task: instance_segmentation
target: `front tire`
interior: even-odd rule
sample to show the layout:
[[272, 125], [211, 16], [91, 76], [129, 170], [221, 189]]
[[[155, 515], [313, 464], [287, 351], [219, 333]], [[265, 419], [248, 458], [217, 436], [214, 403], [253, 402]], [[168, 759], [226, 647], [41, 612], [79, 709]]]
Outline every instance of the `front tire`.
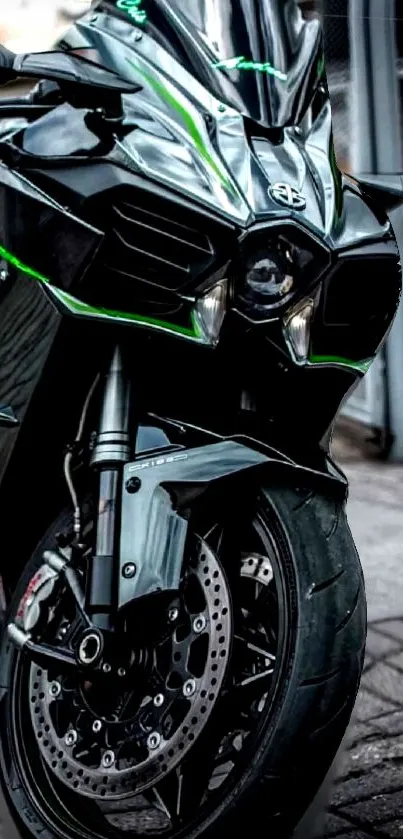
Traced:
[[[204, 805], [189, 812], [186, 820], [163, 835], [187, 839], [214, 839], [227, 834], [243, 835], [250, 829], [252, 816], [254, 836], [264, 836], [270, 829], [275, 837], [288, 837], [313, 799], [335, 756], [347, 727], [354, 704], [362, 669], [366, 630], [366, 609], [362, 570], [346, 519], [344, 507], [340, 503], [305, 489], [271, 488], [260, 492], [256, 513], [261, 541], [271, 555], [276, 554], [275, 575], [278, 597], [277, 667], [266, 711], [261, 713], [255, 736], [249, 742], [239, 768], [224, 784], [210, 806]], [[3, 788], [12, 817], [20, 832], [29, 839], [73, 839], [94, 837], [149, 834], [147, 823], [141, 821], [135, 829], [116, 828], [116, 823], [103, 831], [98, 815], [91, 829], [88, 819], [95, 806], [83, 810], [85, 822], [70, 793], [62, 805], [60, 788], [55, 787], [45, 768], [40, 782], [39, 768], [33, 772], [35, 740], [24, 752], [15, 723], [15, 680], [24, 654], [17, 652], [4, 633], [0, 650], [1, 695], [0, 714], [0, 763]], [[29, 582], [42, 561], [43, 551], [54, 545], [54, 534], [63, 529], [70, 517], [64, 513], [42, 540], [17, 586], [10, 608], [8, 621], [12, 620]], [[229, 566], [226, 570], [230, 581], [234, 571]]]

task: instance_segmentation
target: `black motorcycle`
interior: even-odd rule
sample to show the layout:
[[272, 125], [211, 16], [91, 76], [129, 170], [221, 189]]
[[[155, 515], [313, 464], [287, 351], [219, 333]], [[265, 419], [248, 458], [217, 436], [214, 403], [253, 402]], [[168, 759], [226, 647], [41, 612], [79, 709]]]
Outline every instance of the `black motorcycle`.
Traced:
[[355, 701], [362, 665], [367, 620], [362, 571], [345, 516], [347, 482], [329, 455], [332, 426], [342, 400], [368, 369], [391, 326], [401, 290], [398, 250], [388, 219], [362, 185], [342, 177], [335, 162], [320, 27], [305, 21], [292, 0], [119, 0], [82, 19], [54, 52], [16, 56], [2, 48], [0, 80], [32, 79], [38, 82], [26, 99], [1, 100], [0, 118], [6, 126], [0, 144], [0, 417], [1, 570], [7, 609], [1, 646], [0, 763], [3, 788], [15, 824], [25, 837], [88, 839], [151, 834], [185, 838], [266, 833], [288, 836], [319, 788], [342, 739]]

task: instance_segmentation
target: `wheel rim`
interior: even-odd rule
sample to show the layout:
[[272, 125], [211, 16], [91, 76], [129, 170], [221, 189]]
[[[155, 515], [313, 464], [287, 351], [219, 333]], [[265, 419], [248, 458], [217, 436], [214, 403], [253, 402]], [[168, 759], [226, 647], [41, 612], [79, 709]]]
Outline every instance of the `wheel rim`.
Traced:
[[[192, 741], [192, 748], [147, 788], [123, 801], [86, 800], [70, 785], [70, 789], [53, 775], [51, 762], [38, 747], [27, 706], [27, 697], [34, 698], [24, 655], [17, 656], [10, 705], [12, 745], [26, 791], [44, 820], [58, 836], [106, 837], [123, 833], [129, 836], [143, 833], [176, 837], [211, 820], [216, 809], [230, 793], [254, 755], [262, 728], [267, 726], [286, 660], [289, 637], [289, 608], [278, 539], [270, 538], [261, 519], [257, 516], [243, 534], [237, 559], [237, 585], [232, 575], [233, 613], [233, 643], [229, 663], [222, 675], [223, 689], [218, 703], [214, 705], [207, 729]], [[204, 529], [203, 534], [219, 556], [224, 552], [225, 526], [217, 524]], [[45, 684], [36, 677], [37, 693], [44, 693]], [[208, 735], [209, 749], [203, 745]]]
[[97, 696], [97, 689], [84, 691], [79, 679], [76, 686], [69, 677], [50, 679], [48, 671], [31, 665], [29, 684], [31, 720], [41, 754], [51, 771], [71, 790], [87, 797], [107, 800], [119, 800], [155, 785], [183, 760], [208, 721], [224, 679], [229, 658], [232, 631], [230, 601], [224, 575], [214, 553], [200, 540], [195, 540], [183, 589], [181, 622], [176, 621], [164, 660], [165, 642], [155, 647], [155, 667], [150, 673], [147, 687], [151, 695], [141, 696], [142, 701], [133, 717], [133, 705], [137, 704], [135, 691], [112, 692], [113, 712], [118, 704], [125, 707], [111, 721], [107, 702]]

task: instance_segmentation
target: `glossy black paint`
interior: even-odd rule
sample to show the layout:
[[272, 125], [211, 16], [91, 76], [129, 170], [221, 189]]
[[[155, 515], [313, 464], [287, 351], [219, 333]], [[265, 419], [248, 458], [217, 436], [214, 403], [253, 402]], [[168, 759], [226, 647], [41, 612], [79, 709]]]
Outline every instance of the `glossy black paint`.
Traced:
[[[209, 3], [192, 0], [157, 0], [146, 4], [152, 34], [215, 96], [256, 122], [271, 128], [277, 128], [298, 124], [312, 96], [312, 91], [320, 81], [323, 69], [323, 52], [320, 24], [316, 21], [304, 24], [297, 4], [292, 0], [272, 0], [265, 2], [258, 0], [215, 0]], [[215, 68], [216, 63], [239, 56], [260, 64], [268, 63], [287, 78], [280, 78], [267, 72], [255, 72]]]
[[[120, 563], [118, 606], [122, 608], [136, 598], [161, 591], [174, 591], [179, 589], [187, 532], [187, 523], [183, 509], [216, 481], [241, 473], [266, 462], [267, 458], [262, 454], [237, 443], [224, 441], [194, 449], [178, 450], [165, 454], [164, 450], [155, 456], [139, 460], [125, 466], [119, 555]], [[136, 566], [136, 573], [133, 579], [126, 579], [122, 569], [132, 561]], [[138, 491], [134, 493], [127, 489], [127, 483], [134, 477], [139, 479]]]
[[[122, 609], [136, 599], [146, 595], [179, 590], [187, 533], [187, 512], [201, 495], [214, 491], [214, 508], [219, 514], [235, 491], [247, 498], [250, 493], [257, 492], [260, 484], [279, 480], [280, 475], [293, 483], [320, 484], [322, 490], [343, 496], [346, 490], [345, 479], [328, 463], [328, 470], [317, 471], [305, 469], [278, 453], [256, 449], [252, 441], [246, 439], [241, 442], [234, 440], [222, 440], [195, 448], [160, 449], [125, 466], [120, 539], [120, 569], [118, 593], [118, 608]], [[124, 567], [134, 562], [137, 571], [132, 578], [125, 578]], [[138, 480], [133, 488], [133, 477]]]
[[[15, 171], [0, 161], [0, 243], [4, 247], [24, 263], [35, 268], [35, 272], [46, 278], [57, 276], [58, 286], [67, 290], [76, 282], [80, 280], [85, 270], [91, 263], [103, 239], [103, 233], [72, 214], [51, 197], [44, 194], [21, 173]], [[14, 265], [14, 274], [19, 269]]]
[[[72, 437], [85, 394], [116, 340], [126, 345], [141, 418], [150, 411], [185, 424], [181, 446], [193, 446], [191, 424], [222, 436], [249, 435], [254, 451], [274, 445], [285, 470], [287, 457], [300, 466], [299, 479], [306, 482], [314, 469], [326, 472], [320, 442], [330, 428], [342, 400], [362, 375], [361, 362], [370, 362], [393, 321], [401, 288], [397, 246], [387, 218], [367, 189], [342, 177], [335, 164], [330, 114], [317, 26], [303, 26], [292, 3], [219, 2], [222, 43], [215, 44], [205, 2], [156, 0], [149, 4], [149, 24], [141, 35], [131, 21], [101, 13], [83, 19], [68, 36], [62, 49], [78, 49], [98, 67], [127, 91], [117, 105], [102, 89], [79, 84], [40, 87], [31, 106], [35, 118], [0, 144], [0, 245], [31, 270], [27, 273], [15, 263], [0, 302], [0, 403], [9, 407], [20, 424], [0, 428], [0, 502], [5, 523], [2, 532], [4, 556], [13, 555], [12, 513], [21, 502], [21, 492], [35, 480], [35, 492], [29, 491], [28, 522], [21, 536], [21, 557], [30, 550], [65, 496], [61, 473], [63, 445]], [[281, 236], [308, 259], [297, 268], [294, 288], [274, 309], [259, 309], [244, 292], [245, 262]], [[230, 282], [230, 304], [217, 349], [180, 344], [178, 337], [129, 320], [133, 314], [184, 326], [199, 295], [224, 276]], [[308, 296], [315, 304], [310, 355], [299, 367], [293, 360], [284, 336], [284, 315]], [[269, 62], [290, 76], [286, 82], [262, 72], [216, 70], [212, 61], [250, 50], [255, 61]], [[303, 194], [307, 206], [298, 210], [276, 204], [270, 188], [280, 181]], [[68, 56], [54, 53], [44, 61], [43, 57], [24, 58], [33, 71], [55, 80]], [[137, 451], [165, 447], [163, 431], [154, 429], [151, 443], [141, 421]], [[235, 9], [237, 24], [231, 32], [224, 24]], [[104, 94], [105, 114], [96, 111]]]
[[[364, 245], [360, 248], [350, 248], [340, 253], [339, 258], [325, 278], [321, 287], [317, 316], [314, 321], [312, 329], [312, 356], [337, 356], [340, 346], [347, 358], [358, 362], [363, 358], [372, 358], [382, 343], [391, 325], [391, 313], [396, 311], [399, 301], [400, 291], [398, 283], [396, 245], [392, 239], [380, 243]], [[382, 305], [378, 306], [381, 298]]]

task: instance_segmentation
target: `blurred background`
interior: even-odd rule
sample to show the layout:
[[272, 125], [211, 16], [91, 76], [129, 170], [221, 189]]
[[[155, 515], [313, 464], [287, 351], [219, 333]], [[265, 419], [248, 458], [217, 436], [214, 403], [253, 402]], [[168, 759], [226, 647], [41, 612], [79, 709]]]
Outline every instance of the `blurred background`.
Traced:
[[[364, 379], [342, 408], [333, 439], [333, 454], [346, 473], [350, 483], [349, 521], [362, 561], [367, 588], [369, 621], [367, 661], [353, 720], [345, 744], [329, 782], [324, 787], [300, 834], [305, 839], [315, 835], [345, 839], [379, 839], [403, 835], [403, 402], [403, 310], [402, 306], [386, 346]], [[299, 0], [302, 13], [308, 17], [319, 16], [323, 24], [328, 81], [332, 104], [335, 145], [339, 167], [348, 174], [368, 174], [381, 180], [403, 172], [403, 0]], [[0, 42], [16, 52], [50, 50], [79, 16], [98, 4], [87, 0], [0, 0]], [[403, 254], [403, 209], [390, 216]], [[5, 839], [15, 835], [0, 804], [0, 831]], [[11, 95], [6, 85], [3, 95]]]
[[[339, 167], [346, 172], [357, 175], [370, 173], [378, 178], [403, 172], [403, 0], [301, 0], [300, 5], [307, 16], [320, 16], [323, 28], [328, 81], [332, 105], [335, 146]], [[366, 456], [382, 456], [397, 462], [403, 462], [403, 306], [401, 306], [391, 337], [369, 373], [344, 407], [338, 424]], [[403, 214], [401, 210], [391, 218], [400, 244], [403, 248]]]

